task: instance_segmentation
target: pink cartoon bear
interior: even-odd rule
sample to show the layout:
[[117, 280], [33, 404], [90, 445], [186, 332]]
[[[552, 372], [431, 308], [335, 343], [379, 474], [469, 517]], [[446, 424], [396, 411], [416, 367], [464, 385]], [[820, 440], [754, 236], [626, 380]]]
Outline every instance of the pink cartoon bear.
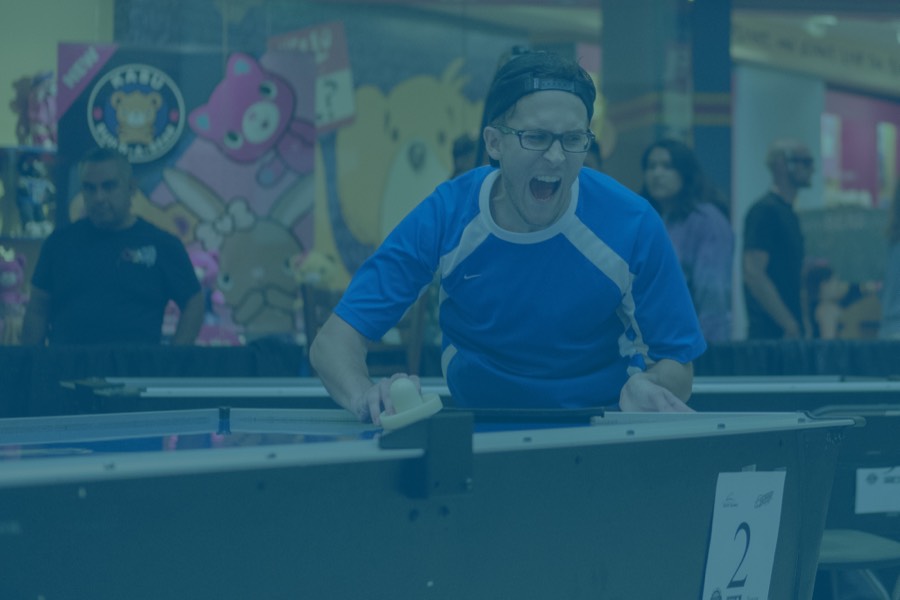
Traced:
[[271, 186], [279, 181], [287, 169], [303, 175], [313, 170], [315, 134], [315, 124], [295, 117], [296, 97], [291, 85], [275, 73], [264, 70], [256, 60], [246, 54], [236, 53], [229, 58], [225, 77], [214, 89], [207, 103], [193, 110], [189, 116], [190, 126], [197, 135], [215, 143], [227, 157], [240, 163], [262, 162], [255, 178], [262, 186]]

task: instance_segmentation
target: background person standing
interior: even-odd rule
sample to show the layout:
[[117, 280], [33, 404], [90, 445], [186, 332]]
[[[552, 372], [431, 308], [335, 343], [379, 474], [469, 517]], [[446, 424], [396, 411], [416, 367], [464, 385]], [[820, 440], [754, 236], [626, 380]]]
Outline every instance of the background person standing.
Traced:
[[721, 342], [731, 339], [732, 273], [734, 237], [724, 204], [704, 176], [694, 152], [683, 142], [667, 139], [651, 144], [642, 155], [643, 186], [641, 193], [662, 217], [680, 262], [705, 339], [709, 342]]
[[743, 276], [748, 322], [748, 339], [800, 338], [804, 336], [804, 319], [801, 296], [804, 249], [804, 241], [799, 220], [793, 205], [800, 190], [810, 187], [814, 166], [814, 160], [807, 146], [800, 141], [783, 139], [773, 142], [767, 154], [766, 163], [772, 177], [771, 189], [751, 206], [744, 223]]
[[137, 343], [158, 344], [161, 340], [164, 310], [170, 299], [182, 310], [172, 344], [192, 344], [202, 325], [204, 310], [203, 296], [192, 265], [183, 244], [174, 236], [135, 216], [131, 211], [132, 197], [136, 189], [131, 165], [123, 155], [111, 149], [98, 149], [89, 153], [78, 166], [86, 212], [86, 218], [53, 232], [44, 243], [32, 279], [31, 296], [24, 319], [22, 341], [24, 345], [42, 345], [47, 339], [52, 344]]

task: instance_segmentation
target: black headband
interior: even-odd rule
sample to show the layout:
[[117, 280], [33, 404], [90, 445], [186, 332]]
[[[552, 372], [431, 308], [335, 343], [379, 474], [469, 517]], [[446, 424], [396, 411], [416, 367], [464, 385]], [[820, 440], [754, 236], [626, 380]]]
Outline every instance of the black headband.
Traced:
[[593, 107], [596, 91], [592, 83], [574, 79], [548, 78], [537, 77], [530, 73], [523, 73], [497, 85], [493, 94], [494, 98], [485, 109], [486, 124], [491, 122], [498, 116], [510, 108], [522, 97], [538, 91], [556, 90], [568, 92], [576, 95], [582, 100], [587, 110], [589, 122], [593, 115]]

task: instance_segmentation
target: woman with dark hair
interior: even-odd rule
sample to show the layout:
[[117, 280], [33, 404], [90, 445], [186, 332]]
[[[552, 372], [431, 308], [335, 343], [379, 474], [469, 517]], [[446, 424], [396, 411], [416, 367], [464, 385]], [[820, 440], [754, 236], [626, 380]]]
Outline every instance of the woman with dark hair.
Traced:
[[726, 341], [731, 338], [732, 270], [734, 237], [727, 215], [727, 207], [715, 191], [706, 181], [694, 152], [684, 143], [674, 140], [661, 140], [649, 146], [642, 155], [643, 186], [641, 193], [662, 217], [682, 267], [705, 338], [710, 342]]
[[879, 337], [885, 339], [900, 339], [900, 184], [898, 184], [889, 210], [889, 222], [887, 232], [889, 251], [881, 298], [882, 316], [879, 332]]

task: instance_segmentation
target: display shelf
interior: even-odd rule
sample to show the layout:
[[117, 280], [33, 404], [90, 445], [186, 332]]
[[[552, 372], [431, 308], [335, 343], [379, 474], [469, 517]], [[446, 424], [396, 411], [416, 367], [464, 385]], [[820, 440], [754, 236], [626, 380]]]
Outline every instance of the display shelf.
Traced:
[[[54, 168], [56, 153], [55, 149], [27, 146], [0, 146], [0, 240], [6, 242], [11, 239], [38, 238], [45, 238], [55, 222], [54, 181]], [[33, 219], [27, 219], [35, 223], [47, 223], [42, 226], [29, 226], [23, 222], [23, 211], [18, 202], [20, 183], [27, 187], [30, 195], [37, 199], [36, 203], [27, 206], [26, 210], [39, 211], [40, 215]], [[29, 177], [23, 174], [25, 167], [23, 163], [30, 159], [35, 159], [39, 164]]]

